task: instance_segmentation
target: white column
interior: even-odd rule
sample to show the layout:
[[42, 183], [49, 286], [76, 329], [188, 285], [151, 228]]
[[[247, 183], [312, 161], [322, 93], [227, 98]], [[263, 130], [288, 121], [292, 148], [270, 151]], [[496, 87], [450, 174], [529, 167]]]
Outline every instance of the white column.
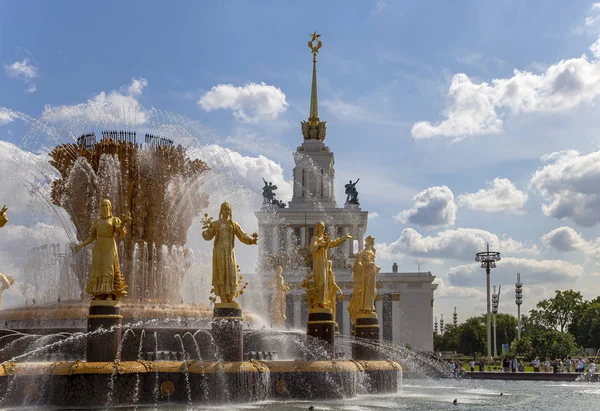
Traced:
[[302, 226], [301, 228], [300, 226], [300, 244], [302, 248], [305, 247], [306, 247], [306, 226]]
[[272, 231], [272, 252], [274, 253], [278, 252], [281, 248], [279, 243], [280, 239], [279, 238], [279, 234], [278, 225], [274, 225], [271, 227]]
[[294, 305], [294, 327], [298, 329], [302, 329], [301, 320], [301, 303], [300, 298], [299, 300], [295, 294], [294, 297], [293, 301]]
[[393, 326], [392, 335], [392, 341], [395, 343], [399, 343], [401, 338], [401, 314], [402, 316], [400, 305], [400, 294], [392, 294], [392, 328]]
[[[350, 336], [351, 334], [351, 323], [348, 310], [349, 305], [349, 301], [345, 298], [344, 298], [342, 303], [343, 307], [342, 314], [341, 312], [342, 317], [343, 331], [343, 335]], [[337, 314], [340, 315], [340, 313]]]
[[285, 230], [286, 235], [285, 236], [285, 247], [286, 253], [290, 253], [293, 247], [293, 228], [289, 226], [287, 226]]
[[382, 305], [382, 301], [383, 300], [379, 299], [375, 301], [376, 312], [378, 317], [378, 321], [380, 326], [379, 331], [381, 341], [383, 338], [383, 316]]
[[[353, 249], [353, 241], [351, 240], [347, 240], [346, 242], [347, 244], [345, 248], [345, 254], [346, 258], [348, 258], [352, 255]], [[345, 235], [350, 233], [350, 227], [346, 226], [344, 226], [343, 229], [343, 234]]]
[[360, 251], [362, 251], [364, 246], [364, 242], [363, 235], [364, 237], [363, 229], [362, 227], [358, 227], [358, 249]]

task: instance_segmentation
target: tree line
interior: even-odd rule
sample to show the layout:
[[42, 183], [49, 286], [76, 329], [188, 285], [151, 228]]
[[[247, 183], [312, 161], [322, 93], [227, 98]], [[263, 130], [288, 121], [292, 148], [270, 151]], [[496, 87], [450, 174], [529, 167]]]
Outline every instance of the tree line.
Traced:
[[[564, 358], [568, 355], [582, 355], [584, 348], [600, 349], [600, 296], [590, 300], [584, 300], [580, 292], [571, 290], [561, 291], [556, 289], [554, 297], [539, 301], [534, 309], [521, 317], [521, 339], [517, 339], [517, 318], [510, 314], [496, 314], [496, 335], [497, 353], [501, 356], [503, 344], [510, 344], [510, 354], [530, 360], [536, 357], [543, 358]], [[487, 330], [486, 326], [487, 314], [470, 317], [463, 323], [456, 325], [446, 325], [443, 332], [434, 332], [434, 350], [439, 351], [452, 351], [466, 355], [478, 354], [483, 356], [487, 351]], [[493, 326], [492, 328], [492, 345], [493, 343]]]

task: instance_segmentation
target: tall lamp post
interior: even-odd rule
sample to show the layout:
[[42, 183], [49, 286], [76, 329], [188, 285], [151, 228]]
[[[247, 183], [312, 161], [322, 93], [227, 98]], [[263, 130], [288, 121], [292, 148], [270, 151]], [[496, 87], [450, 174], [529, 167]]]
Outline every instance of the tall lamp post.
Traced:
[[487, 303], [487, 345], [488, 361], [492, 362], [491, 351], [491, 322], [490, 299], [490, 275], [491, 269], [496, 268], [496, 262], [501, 260], [500, 253], [489, 250], [489, 242], [486, 247], [486, 251], [482, 252], [476, 253], [475, 261], [481, 263], [481, 268], [485, 268], [486, 272]]
[[493, 349], [494, 357], [497, 357], [497, 342], [496, 335], [497, 337], [496, 326], [496, 315], [498, 314], [499, 298], [500, 298], [501, 284], [498, 288], [498, 292], [496, 295], [496, 286], [493, 286], [492, 303], [492, 312], [494, 316], [493, 319], [493, 344], [494, 348]]
[[520, 339], [521, 337], [521, 324], [520, 307], [522, 303], [522, 284], [520, 281], [520, 273], [517, 273], [517, 281], [515, 284], [515, 302], [517, 306], [517, 319], [518, 323], [517, 330], [518, 334], [517, 338]]
[[457, 326], [458, 322], [458, 316], [456, 306], [454, 307], [453, 320], [453, 325], [456, 326]]

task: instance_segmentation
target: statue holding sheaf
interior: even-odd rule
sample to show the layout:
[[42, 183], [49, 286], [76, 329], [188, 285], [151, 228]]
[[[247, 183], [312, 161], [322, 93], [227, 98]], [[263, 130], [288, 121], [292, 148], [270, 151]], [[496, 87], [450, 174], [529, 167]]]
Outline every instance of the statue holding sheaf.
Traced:
[[286, 299], [290, 289], [289, 285], [285, 281], [282, 275], [283, 269], [280, 265], [275, 269], [275, 273], [269, 284], [272, 291], [272, 295], [270, 309], [270, 321], [272, 326], [279, 327], [283, 327], [287, 318], [286, 314], [287, 304]]

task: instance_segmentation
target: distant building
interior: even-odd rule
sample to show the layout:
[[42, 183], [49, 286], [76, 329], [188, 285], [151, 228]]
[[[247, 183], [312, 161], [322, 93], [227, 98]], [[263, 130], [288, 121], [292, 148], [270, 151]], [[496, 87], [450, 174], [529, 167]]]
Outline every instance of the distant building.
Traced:
[[[326, 123], [319, 119], [318, 112], [316, 65], [316, 53], [314, 53], [312, 87], [309, 119], [300, 123], [304, 140], [294, 153], [295, 167], [293, 173], [293, 197], [287, 208], [277, 199], [266, 199], [260, 211], [256, 212], [259, 229], [259, 255], [265, 283], [262, 287], [267, 298], [269, 293], [267, 284], [275, 267], [280, 265], [284, 268], [283, 276], [291, 285], [287, 306], [287, 326], [304, 329], [308, 313], [308, 308], [301, 284], [311, 266], [308, 245], [316, 223], [323, 220], [332, 239], [349, 233], [354, 238], [329, 251], [337, 283], [344, 293], [343, 300], [337, 303], [336, 310], [340, 334], [351, 335], [351, 324], [347, 309], [353, 288], [352, 266], [356, 252], [363, 249], [368, 223], [368, 212], [361, 210], [357, 193], [353, 198], [350, 194], [344, 207], [338, 207], [334, 194], [335, 173], [334, 153], [325, 145]], [[421, 350], [433, 351], [433, 311], [434, 291], [438, 286], [432, 282], [435, 278], [430, 272], [398, 273], [398, 267], [395, 263], [391, 272], [381, 272], [378, 277], [379, 294], [375, 303], [381, 327], [380, 332], [383, 339], [410, 345]], [[345, 185], [351, 192], [352, 188], [348, 186], [356, 182], [352, 181]], [[360, 184], [355, 188], [360, 191]], [[267, 194], [269, 189], [266, 181]]]

